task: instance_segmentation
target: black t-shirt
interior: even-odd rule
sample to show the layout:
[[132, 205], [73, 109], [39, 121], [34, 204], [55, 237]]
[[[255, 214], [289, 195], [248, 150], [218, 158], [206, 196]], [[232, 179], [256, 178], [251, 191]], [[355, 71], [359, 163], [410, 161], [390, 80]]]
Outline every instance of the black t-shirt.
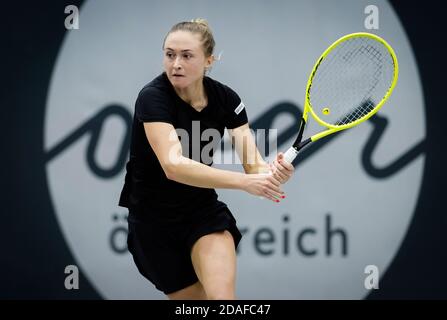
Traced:
[[[243, 103], [238, 95], [229, 87], [206, 76], [203, 81], [209, 104], [201, 111], [197, 111], [190, 105], [182, 100], [176, 93], [164, 72], [141, 90], [136, 101], [132, 129], [130, 152], [130, 159], [126, 166], [126, 175], [125, 182], [118, 205], [149, 214], [173, 215], [184, 214], [193, 215], [216, 202], [217, 195], [214, 189], [196, 187], [176, 182], [167, 178], [158, 160], [147, 139], [144, 129], [143, 122], [164, 122], [172, 124], [181, 140], [183, 156], [211, 166], [212, 162], [212, 149], [209, 145], [210, 141], [200, 141], [203, 132], [207, 129], [216, 129], [219, 133], [218, 140], [214, 137], [210, 139], [213, 146], [219, 147], [225, 128], [233, 129], [247, 123], [247, 114]], [[202, 158], [202, 151], [207, 144], [205, 151]]]

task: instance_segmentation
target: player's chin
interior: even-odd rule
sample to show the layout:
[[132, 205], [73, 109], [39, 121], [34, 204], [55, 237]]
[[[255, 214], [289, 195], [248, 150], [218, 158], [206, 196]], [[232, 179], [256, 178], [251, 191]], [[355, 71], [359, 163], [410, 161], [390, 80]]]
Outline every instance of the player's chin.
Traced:
[[169, 80], [173, 86], [179, 89], [187, 88], [190, 83], [190, 81], [188, 81], [187, 77], [183, 76], [171, 76]]

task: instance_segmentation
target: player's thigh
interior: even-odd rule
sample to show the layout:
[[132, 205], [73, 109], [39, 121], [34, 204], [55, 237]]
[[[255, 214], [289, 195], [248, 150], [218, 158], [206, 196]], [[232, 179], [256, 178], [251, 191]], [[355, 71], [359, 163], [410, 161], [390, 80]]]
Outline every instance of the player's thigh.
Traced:
[[205, 235], [199, 238], [194, 244], [191, 251], [191, 257], [195, 271], [206, 292], [208, 287], [216, 285], [219, 286], [229, 286], [234, 287], [236, 268], [236, 252], [233, 237], [228, 230], [225, 230]]

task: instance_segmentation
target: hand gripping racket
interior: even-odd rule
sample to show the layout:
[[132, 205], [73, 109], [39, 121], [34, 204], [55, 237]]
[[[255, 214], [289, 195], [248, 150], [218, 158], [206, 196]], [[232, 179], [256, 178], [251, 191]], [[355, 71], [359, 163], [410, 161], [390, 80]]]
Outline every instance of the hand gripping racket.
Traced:
[[[396, 84], [398, 77], [398, 62], [393, 49], [386, 41], [376, 35], [368, 33], [352, 33], [344, 36], [336, 41], [323, 53], [314, 66], [307, 83], [305, 98], [304, 109], [297, 138], [293, 144], [285, 153], [284, 158], [289, 164], [295, 159], [301, 149], [310, 143], [339, 131], [351, 128], [367, 120], [379, 110], [390, 96]], [[327, 129], [302, 140], [309, 112], [318, 123]]]

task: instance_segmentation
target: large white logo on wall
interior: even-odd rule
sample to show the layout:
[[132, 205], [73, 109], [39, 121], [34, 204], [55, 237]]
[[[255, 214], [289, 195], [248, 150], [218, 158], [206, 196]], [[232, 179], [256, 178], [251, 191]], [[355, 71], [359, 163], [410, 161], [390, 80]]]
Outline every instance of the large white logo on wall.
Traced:
[[[173, 23], [197, 17], [205, 17], [210, 21], [217, 43], [217, 51], [223, 51], [222, 60], [215, 65], [211, 76], [235, 89], [243, 97], [251, 122], [274, 110], [283, 110], [279, 106], [301, 106], [308, 74], [316, 59], [327, 46], [342, 35], [363, 30], [367, 1], [283, 1], [279, 3], [256, 1], [130, 1], [87, 1], [80, 10], [80, 28], [67, 33], [54, 70], [47, 105], [45, 129], [45, 146], [48, 156], [47, 172], [53, 205], [66, 240], [79, 265], [100, 294], [106, 298], [163, 298], [138, 272], [125, 246], [126, 229], [125, 212], [117, 203], [124, 177], [122, 142], [128, 130], [125, 120], [133, 113], [134, 102], [140, 88], [162, 71], [162, 39]], [[370, 264], [377, 265], [382, 274], [390, 264], [406, 233], [417, 202], [425, 159], [421, 156], [382, 177], [366, 170], [362, 157], [365, 146], [380, 123], [369, 122], [333, 139], [301, 162], [292, 181], [284, 187], [288, 197], [279, 205], [236, 191], [218, 191], [221, 200], [227, 202], [244, 234], [239, 250], [237, 294], [241, 298], [291, 299], [322, 298], [363, 298], [368, 292], [364, 286], [364, 267]], [[388, 123], [370, 158], [372, 165], [380, 172], [425, 137], [424, 107], [419, 77], [409, 43], [395, 13], [387, 3], [380, 3], [380, 34], [392, 44], [399, 59], [401, 71], [397, 89], [379, 116]], [[290, 114], [280, 114], [271, 124], [279, 134], [294, 121]], [[292, 136], [277, 146], [281, 150], [288, 149]]]

